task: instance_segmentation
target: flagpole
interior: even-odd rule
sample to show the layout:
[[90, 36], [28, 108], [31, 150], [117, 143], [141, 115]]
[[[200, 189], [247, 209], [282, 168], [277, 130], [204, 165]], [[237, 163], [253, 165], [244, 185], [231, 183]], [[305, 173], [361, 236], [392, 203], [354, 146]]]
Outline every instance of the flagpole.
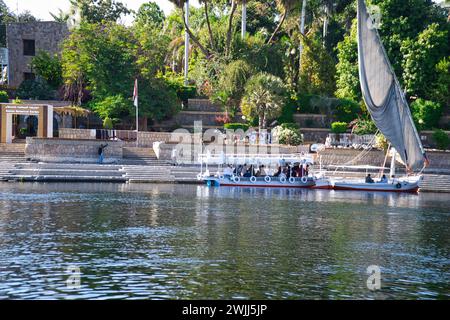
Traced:
[[134, 97], [134, 102], [136, 110], [136, 147], [139, 147], [138, 134], [139, 130], [138, 115], [139, 117], [138, 100], [138, 82], [136, 78], [135, 82]]

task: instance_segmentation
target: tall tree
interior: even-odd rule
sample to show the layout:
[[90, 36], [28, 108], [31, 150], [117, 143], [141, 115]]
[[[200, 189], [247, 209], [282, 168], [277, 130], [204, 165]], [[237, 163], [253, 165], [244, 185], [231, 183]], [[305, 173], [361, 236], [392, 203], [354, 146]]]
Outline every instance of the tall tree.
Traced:
[[117, 21], [121, 16], [129, 14], [130, 10], [121, 2], [114, 0], [70, 0], [71, 8], [73, 14], [78, 11], [80, 15], [81, 20], [86, 22], [93, 23], [99, 23], [103, 21]]

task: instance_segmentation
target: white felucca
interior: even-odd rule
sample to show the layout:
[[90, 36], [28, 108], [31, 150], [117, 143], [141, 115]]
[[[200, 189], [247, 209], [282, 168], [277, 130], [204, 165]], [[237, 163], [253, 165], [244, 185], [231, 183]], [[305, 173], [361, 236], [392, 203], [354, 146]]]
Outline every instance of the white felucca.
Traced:
[[[367, 9], [364, 0], [357, 0], [358, 6], [358, 51], [359, 73], [362, 94], [366, 105], [376, 126], [395, 149], [391, 165], [391, 177], [386, 181], [375, 183], [369, 179], [364, 181], [350, 180], [333, 182], [334, 189], [345, 190], [391, 191], [401, 192], [406, 191], [410, 192], [419, 190], [419, 183], [422, 178], [420, 174], [428, 163], [426, 155], [413, 121], [405, 95], [401, 88], [388, 58], [375, 24]], [[406, 166], [407, 177], [395, 178], [395, 154], [399, 155], [402, 163]], [[419, 170], [418, 174], [414, 173]]]

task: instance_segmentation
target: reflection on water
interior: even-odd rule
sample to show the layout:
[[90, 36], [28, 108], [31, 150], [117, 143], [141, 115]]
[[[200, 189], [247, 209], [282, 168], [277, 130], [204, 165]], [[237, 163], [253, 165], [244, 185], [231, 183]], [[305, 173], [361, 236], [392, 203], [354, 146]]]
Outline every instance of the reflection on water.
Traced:
[[[347, 298], [362, 299], [450, 299], [449, 250], [450, 205], [446, 194], [422, 194], [418, 195], [288, 189], [236, 188], [210, 188], [188, 185], [66, 184], [0, 184], [0, 298], [37, 299], [114, 299], [243, 298], [266, 299], [343, 299]], [[366, 286], [368, 265], [380, 265], [382, 272], [382, 289], [373, 293]], [[69, 289], [66, 285], [69, 265], [81, 268], [81, 289]]]

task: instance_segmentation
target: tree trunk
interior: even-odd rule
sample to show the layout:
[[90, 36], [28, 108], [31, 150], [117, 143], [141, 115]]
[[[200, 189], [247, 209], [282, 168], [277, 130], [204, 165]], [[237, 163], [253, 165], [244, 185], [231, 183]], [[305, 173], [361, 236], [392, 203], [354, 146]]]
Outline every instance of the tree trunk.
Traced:
[[211, 57], [211, 55], [208, 49], [203, 46], [199, 41], [197, 37], [196, 38], [190, 29], [187, 22], [185, 18], [185, 11], [184, 7], [182, 7], [183, 21], [185, 29], [189, 36], [192, 40], [199, 48], [206, 57], [208, 59], [212, 58]]
[[247, 7], [246, 0], [243, 0], [242, 5], [242, 15], [241, 32], [241, 38], [244, 39], [245, 39], [246, 34], [247, 16]]
[[[300, 34], [303, 35], [304, 35], [305, 23], [306, 10], [307, 0], [303, 0], [302, 7], [301, 15], [300, 28]], [[299, 49], [299, 70], [301, 69], [301, 65], [303, 49], [303, 45], [301, 42]]]
[[229, 15], [228, 25], [227, 36], [226, 40], [225, 55], [227, 56], [229, 53], [231, 43], [232, 31], [232, 23], [235, 11], [237, 7], [235, 0], [232, 0], [230, 16]]
[[208, 0], [204, 0], [204, 8], [206, 21], [208, 30], [210, 43], [211, 47], [211, 49], [216, 50], [215, 47], [213, 37], [213, 35], [211, 27], [209, 18], [208, 5]]
[[267, 43], [268, 44], [270, 44], [272, 41], [275, 35], [277, 34], [285, 20], [287, 15], [287, 11], [285, 11], [282, 16], [279, 23], [278, 24], [276, 28], [269, 39]]

